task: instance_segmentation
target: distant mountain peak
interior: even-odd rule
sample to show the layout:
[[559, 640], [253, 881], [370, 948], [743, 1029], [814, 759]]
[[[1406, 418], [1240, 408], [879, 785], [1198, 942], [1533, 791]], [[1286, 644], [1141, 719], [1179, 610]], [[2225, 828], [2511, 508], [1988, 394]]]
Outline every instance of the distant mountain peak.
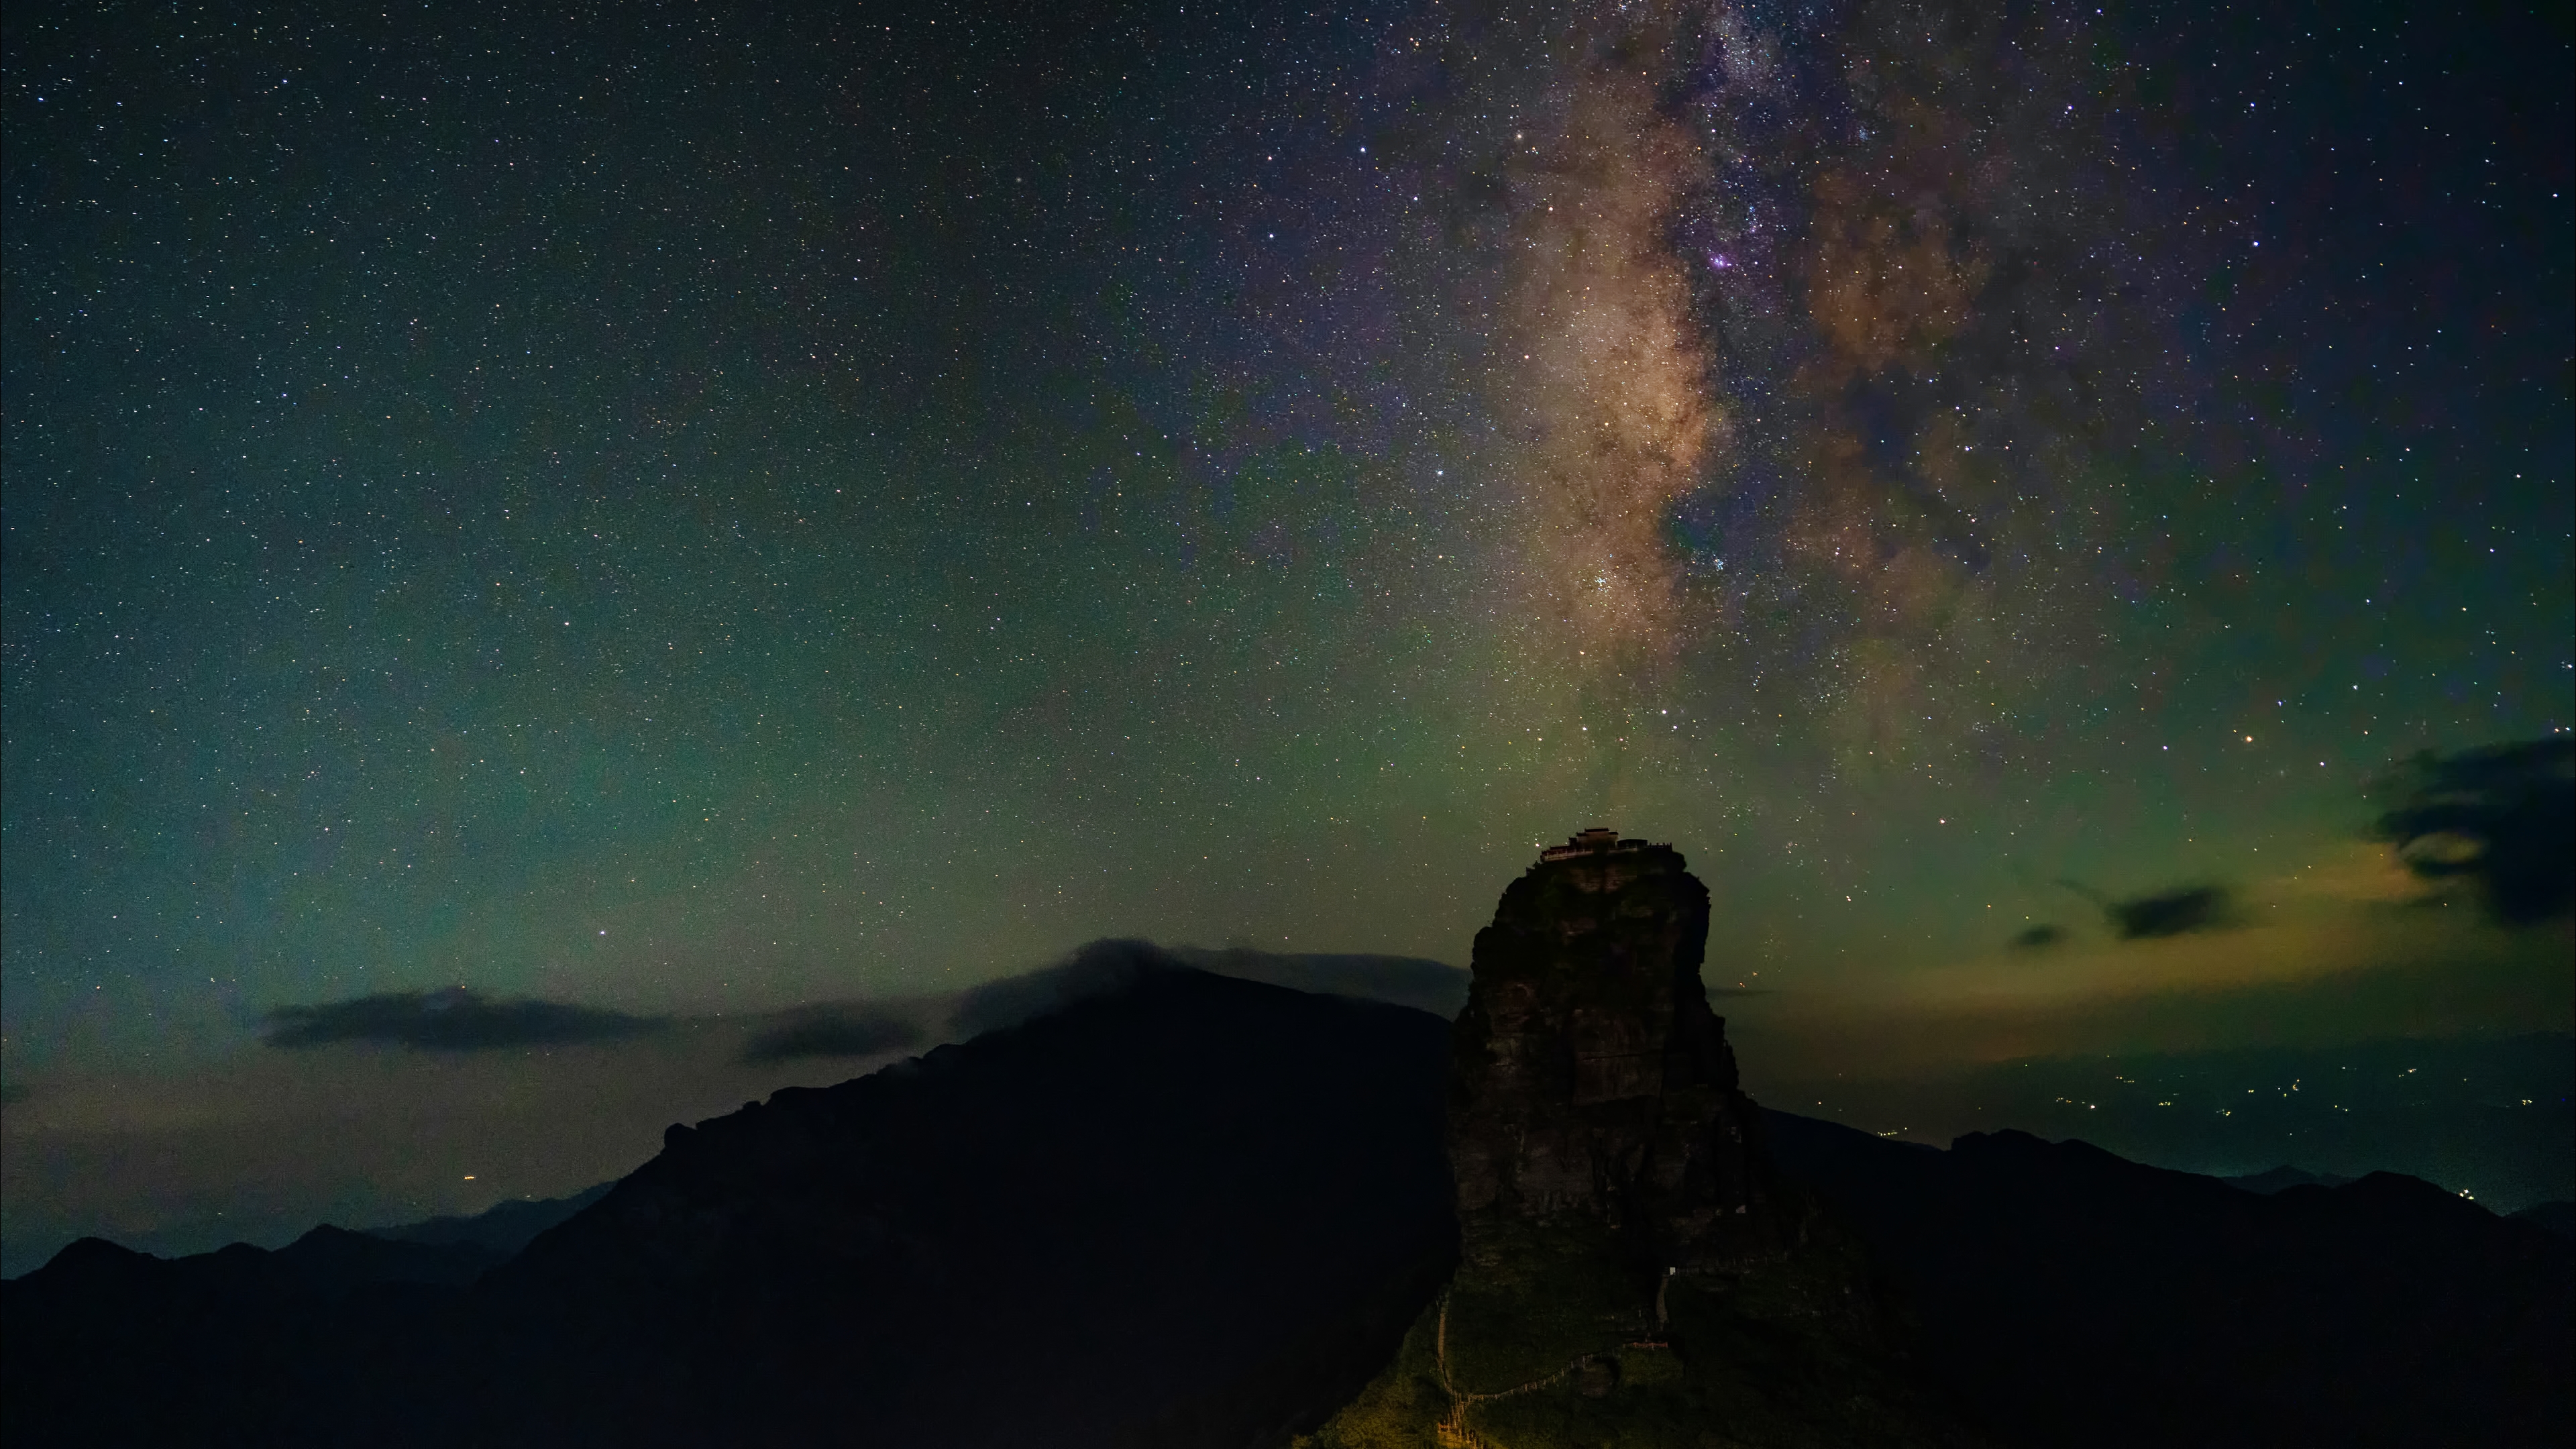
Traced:
[[2268, 1195], [2299, 1186], [2339, 1187], [2355, 1180], [2344, 1176], [2316, 1173], [2291, 1165], [2284, 1164], [2258, 1173], [2223, 1177], [2219, 1180], [2247, 1191]]

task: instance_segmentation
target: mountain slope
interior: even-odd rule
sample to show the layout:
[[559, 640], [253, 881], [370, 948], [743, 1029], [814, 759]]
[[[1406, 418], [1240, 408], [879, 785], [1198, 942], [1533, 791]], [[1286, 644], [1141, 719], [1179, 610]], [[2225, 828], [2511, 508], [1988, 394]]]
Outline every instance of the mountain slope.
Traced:
[[614, 1183], [602, 1183], [563, 1198], [535, 1200], [505, 1200], [478, 1214], [467, 1216], [440, 1216], [417, 1222], [362, 1230], [369, 1236], [399, 1242], [433, 1245], [471, 1244], [493, 1251], [497, 1260], [516, 1254], [542, 1232], [567, 1219], [606, 1195]]
[[[808, 1442], [827, 1426], [869, 1422], [882, 1443], [998, 1444], [1136, 1442], [1244, 1442], [1271, 1421], [1296, 1422], [1319, 1387], [1329, 1404], [1339, 1334], [1389, 1350], [1448, 1254], [1447, 1182], [1438, 1154], [1442, 1022], [1417, 1012], [1174, 970], [1151, 974], [1130, 990], [828, 1090], [779, 1092], [766, 1105], [671, 1134], [665, 1152], [477, 1288], [491, 1309], [591, 1388], [570, 1399], [523, 1379], [509, 1423], [598, 1424], [603, 1397], [621, 1414], [620, 1435], [699, 1443], [757, 1426], [756, 1442]], [[1372, 1366], [1365, 1351], [1339, 1374], [1355, 1384]]]
[[2576, 1415], [2566, 1364], [2576, 1360], [2576, 1249], [2413, 1178], [2377, 1173], [2340, 1187], [2295, 1186], [2264, 1196], [2216, 1179], [2137, 1165], [2079, 1142], [2048, 1143], [2021, 1133], [1972, 1134], [1945, 1151], [1880, 1139], [1836, 1125], [1772, 1111], [1765, 1134], [1782, 1169], [1810, 1184], [1832, 1214], [1857, 1232], [1921, 1314], [1929, 1366], [2007, 1440], [2029, 1446], [2281, 1445], [2565, 1445]]
[[[727, 1117], [672, 1131], [662, 1154], [468, 1289], [401, 1286], [325, 1300], [212, 1277], [205, 1258], [166, 1264], [93, 1243], [0, 1290], [0, 1425], [10, 1443], [483, 1444], [1245, 1445], [1280, 1441], [1356, 1390], [1427, 1301], [1455, 1249], [1441, 1131], [1446, 1022], [1405, 1008], [1312, 995], [1157, 964], [1127, 989], [831, 1089], [787, 1091]], [[475, 1252], [366, 1240], [388, 1251]]]
[[[663, 1154], [496, 1268], [483, 1246], [396, 1242], [324, 1228], [275, 1253], [244, 1247], [168, 1262], [88, 1239], [0, 1291], [0, 1441], [13, 1445], [729, 1444], [1267, 1446], [1314, 1427], [1393, 1362], [1343, 1424], [1423, 1430], [1445, 1410], [1429, 1308], [1455, 1260], [1457, 1218], [1442, 1137], [1449, 1025], [1423, 1013], [1157, 967], [1117, 991], [863, 1079], [675, 1130]], [[1774, 1281], [1758, 1270], [1675, 1279], [1666, 1351], [1636, 1346], [1626, 1324], [1563, 1393], [1498, 1403], [1479, 1423], [1527, 1442], [1597, 1442], [1596, 1421], [1668, 1398], [1754, 1444], [1767, 1417], [1822, 1421], [1799, 1406], [1901, 1388], [1864, 1358], [1905, 1349], [1999, 1441], [2019, 1445], [2566, 1444], [2576, 1417], [2564, 1364], [2575, 1356], [2576, 1245], [2406, 1178], [2259, 1193], [2014, 1133], [1973, 1136], [1942, 1152], [1775, 1112], [1758, 1123], [1781, 1180], [1837, 1223], [1842, 1265]], [[1851, 1318], [1845, 1286], [1882, 1302]]]

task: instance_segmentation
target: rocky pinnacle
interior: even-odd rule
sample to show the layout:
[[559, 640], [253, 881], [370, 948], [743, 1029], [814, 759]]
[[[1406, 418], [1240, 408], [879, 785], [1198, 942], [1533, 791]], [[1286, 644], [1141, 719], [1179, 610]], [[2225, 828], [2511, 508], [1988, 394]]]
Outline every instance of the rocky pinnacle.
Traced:
[[1755, 1107], [1738, 1089], [1736, 1065], [1700, 979], [1711, 897], [1675, 849], [1592, 829], [1554, 848], [1505, 890], [1492, 923], [1475, 938], [1470, 1000], [1453, 1028], [1449, 1133], [1462, 1219], [1547, 1224], [1580, 1214], [1610, 1226], [1640, 1268], [1715, 1266], [1770, 1241], [1768, 1172], [1758, 1145]]

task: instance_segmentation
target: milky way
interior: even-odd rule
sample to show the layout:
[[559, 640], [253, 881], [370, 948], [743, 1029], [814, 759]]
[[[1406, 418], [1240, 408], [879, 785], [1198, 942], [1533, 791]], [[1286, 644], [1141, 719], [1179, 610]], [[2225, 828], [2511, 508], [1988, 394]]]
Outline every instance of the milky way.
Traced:
[[[2565, 917], [2500, 924], [2369, 839], [2375, 784], [2413, 753], [2562, 737], [2576, 716], [2569, 47], [2562, 22], [2498, 13], [1923, 3], [843, 4], [806, 7], [79, 7], [11, 12], [0, 120], [0, 1187], [10, 1255], [93, 1231], [295, 1232], [574, 1191], [650, 1156], [662, 1127], [901, 1048], [916, 1004], [1113, 937], [1458, 961], [1536, 845], [1596, 823], [1678, 844], [1716, 898], [1708, 963], [1752, 1072], [2565, 1026]], [[2166, 933], [2127, 934], [2122, 903], [2224, 902]]]
[[1598, 822], [1681, 842], [1721, 894], [1728, 966], [1763, 983], [1947, 981], [1951, 964], [2097, 985], [2095, 910], [2061, 878], [2119, 900], [2216, 882], [2247, 903], [2344, 870], [2392, 759], [2563, 731], [2572, 712], [2565, 43], [2512, 22], [1859, 1], [1850, 5], [852, 6], [769, 12], [302, 12], [239, 28], [185, 11], [66, 13], [11, 28], [5, 171], [5, 973], [6, 1062], [89, 1068], [251, 1051], [272, 1008], [463, 988], [650, 1017], [920, 992], [1015, 971], [1099, 935], [1456, 957], [1535, 843]]
[[1535, 601], [1566, 626], [1570, 640], [1610, 668], [1675, 642], [1679, 586], [1663, 524], [1673, 504], [1700, 485], [1724, 418], [1711, 394], [1710, 359], [1697, 325], [1685, 266], [1668, 237], [1698, 156], [1683, 126], [1657, 114], [1647, 80], [1607, 64], [1581, 64], [1565, 112], [1520, 151], [1512, 201], [1519, 220], [1510, 242], [1504, 395], [1518, 405], [1519, 480], [1529, 509], [1529, 586]]
[[2123, 65], [2071, 14], [2003, 22], [1942, 6], [1869, 5], [1829, 37], [1759, 7], [1665, 6], [1438, 17], [1430, 27], [1451, 63], [1440, 162], [1460, 189], [1481, 196], [1500, 300], [1486, 386], [1507, 440], [1493, 464], [1518, 523], [1496, 556], [1540, 626], [1511, 646], [1590, 698], [1585, 732], [1630, 736], [1638, 709], [1716, 683], [1744, 715], [1797, 713], [1849, 772], [1956, 754], [2101, 637], [2098, 547], [2130, 522], [2129, 464], [2162, 439], [2155, 415], [2189, 395], [2174, 375], [2170, 286], [2193, 241], [2151, 266], [2131, 248], [2147, 207], [2145, 164], [2105, 117], [2122, 105]]

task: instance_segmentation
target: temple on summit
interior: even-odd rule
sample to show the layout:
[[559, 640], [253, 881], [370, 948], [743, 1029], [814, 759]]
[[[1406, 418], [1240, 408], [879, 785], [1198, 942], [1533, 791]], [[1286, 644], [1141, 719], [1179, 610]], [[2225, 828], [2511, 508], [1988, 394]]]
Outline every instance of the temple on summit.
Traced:
[[1569, 838], [1564, 844], [1543, 848], [1540, 861], [1548, 863], [1586, 856], [1663, 848], [1641, 839], [1621, 839], [1615, 830], [1597, 827], [1584, 830]]

